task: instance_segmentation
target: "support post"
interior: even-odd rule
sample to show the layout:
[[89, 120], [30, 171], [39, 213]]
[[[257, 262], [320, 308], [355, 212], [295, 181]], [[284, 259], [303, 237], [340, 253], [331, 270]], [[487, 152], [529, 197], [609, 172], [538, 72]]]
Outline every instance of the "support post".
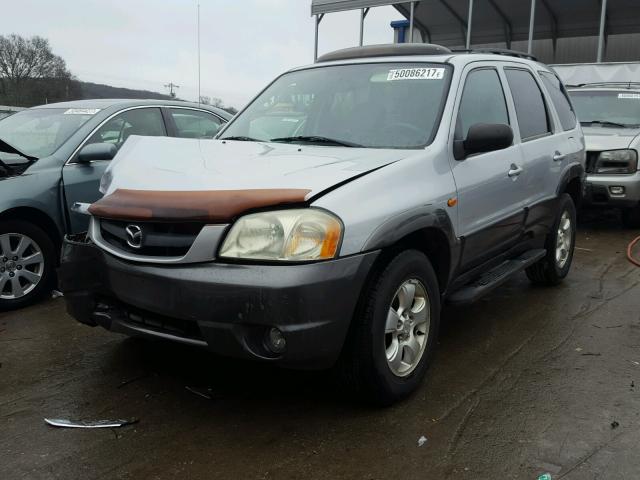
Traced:
[[597, 62], [601, 63], [603, 59], [604, 47], [604, 36], [605, 30], [606, 14], [607, 0], [602, 0], [602, 4], [600, 22], [599, 34], [598, 41]]
[[528, 49], [527, 53], [532, 54], [533, 35], [535, 20], [535, 14], [536, 0], [531, 0], [530, 21], [529, 28], [528, 45]]
[[325, 14], [315, 15], [315, 31], [314, 52], [314, 62], [317, 61], [318, 55], [318, 45], [319, 29], [319, 25], [324, 15]]
[[363, 47], [364, 31], [364, 21], [369, 11], [369, 8], [363, 8], [362, 10], [361, 8], [360, 26], [360, 30], [359, 45]]
[[469, 7], [467, 25], [466, 47], [467, 50], [471, 49], [470, 48], [471, 42], [472, 24], [473, 10], [474, 0], [469, 0]]
[[410, 12], [409, 39], [409, 43], [413, 43], [414, 20], [415, 1], [412, 1], [410, 5]]

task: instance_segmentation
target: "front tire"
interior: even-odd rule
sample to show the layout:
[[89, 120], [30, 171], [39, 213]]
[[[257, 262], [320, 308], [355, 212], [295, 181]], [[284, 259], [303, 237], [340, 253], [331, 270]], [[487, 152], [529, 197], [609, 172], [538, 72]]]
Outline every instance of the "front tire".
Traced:
[[551, 231], [547, 236], [545, 247], [547, 251], [547, 255], [537, 263], [526, 269], [526, 273], [530, 281], [535, 285], [553, 286], [558, 284], [567, 276], [571, 266], [575, 246], [576, 224], [576, 210], [571, 196], [567, 194], [560, 196], [558, 214]]
[[18, 220], [0, 221], [0, 311], [20, 308], [35, 303], [49, 291], [55, 277], [54, 270], [56, 262], [55, 247], [49, 236], [39, 227], [29, 222]]
[[360, 300], [360, 305], [346, 349], [343, 361], [343, 372], [350, 387], [366, 400], [382, 406], [389, 405], [407, 396], [418, 388], [424, 377], [436, 345], [440, 313], [440, 296], [437, 279], [431, 264], [425, 255], [415, 250], [409, 250], [398, 254], [366, 284]]

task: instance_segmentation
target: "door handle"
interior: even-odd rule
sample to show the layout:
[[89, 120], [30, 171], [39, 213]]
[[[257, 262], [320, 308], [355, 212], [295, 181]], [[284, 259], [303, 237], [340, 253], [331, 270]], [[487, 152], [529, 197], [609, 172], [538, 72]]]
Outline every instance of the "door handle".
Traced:
[[566, 154], [562, 154], [558, 151], [556, 151], [552, 157], [554, 162], [558, 162], [562, 161], [566, 158]]
[[509, 171], [508, 172], [508, 176], [512, 178], [518, 176], [523, 172], [523, 168], [514, 164], [512, 164]]

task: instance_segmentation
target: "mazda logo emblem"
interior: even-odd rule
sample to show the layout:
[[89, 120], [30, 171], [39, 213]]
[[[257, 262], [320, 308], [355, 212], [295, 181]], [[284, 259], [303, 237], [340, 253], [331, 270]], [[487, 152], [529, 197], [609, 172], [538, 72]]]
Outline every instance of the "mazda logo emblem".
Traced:
[[127, 238], [127, 245], [135, 249], [141, 249], [142, 245], [143, 236], [141, 227], [137, 225], [128, 225], [125, 229], [126, 234]]

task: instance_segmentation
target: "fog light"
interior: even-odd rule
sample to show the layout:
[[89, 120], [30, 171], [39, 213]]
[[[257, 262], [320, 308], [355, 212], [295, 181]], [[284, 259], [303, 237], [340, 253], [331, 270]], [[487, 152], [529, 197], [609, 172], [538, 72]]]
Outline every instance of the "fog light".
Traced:
[[284, 352], [286, 348], [286, 340], [283, 333], [279, 329], [275, 328], [270, 328], [266, 336], [266, 342], [268, 347], [273, 353], [280, 354]]
[[623, 186], [610, 186], [609, 189], [611, 194], [614, 195], [621, 195], [625, 194], [625, 187]]

